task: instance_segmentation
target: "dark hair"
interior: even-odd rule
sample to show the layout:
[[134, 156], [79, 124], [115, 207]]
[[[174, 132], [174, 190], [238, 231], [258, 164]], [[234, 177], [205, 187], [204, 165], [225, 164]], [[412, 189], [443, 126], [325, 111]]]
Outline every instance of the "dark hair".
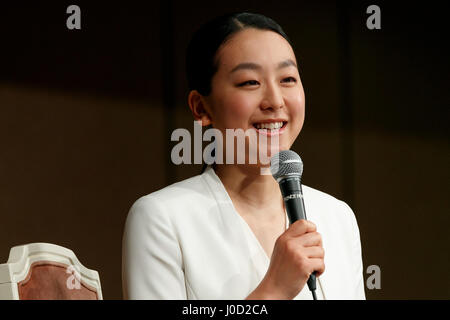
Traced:
[[273, 20], [263, 15], [253, 13], [241, 12], [239, 13], [232, 13], [217, 17], [203, 25], [195, 32], [187, 48], [186, 57], [186, 71], [189, 91], [196, 90], [204, 96], [208, 96], [211, 92], [211, 81], [217, 69], [216, 53], [221, 45], [227, 41], [234, 34], [242, 30], [249, 28], [253, 28], [272, 31], [277, 33], [287, 40], [292, 47], [292, 43], [279, 25]]
[[[293, 47], [291, 42], [280, 26], [273, 20], [263, 15], [253, 13], [242, 12], [238, 13], [232, 13], [220, 16], [204, 24], [195, 32], [188, 45], [186, 55], [186, 70], [188, 86], [189, 91], [196, 90], [204, 96], [208, 96], [212, 91], [211, 82], [212, 78], [217, 70], [216, 54], [221, 45], [231, 38], [231, 36], [238, 32], [248, 28], [253, 28], [275, 32], [282, 36]], [[204, 164], [201, 172], [203, 173], [208, 165]]]

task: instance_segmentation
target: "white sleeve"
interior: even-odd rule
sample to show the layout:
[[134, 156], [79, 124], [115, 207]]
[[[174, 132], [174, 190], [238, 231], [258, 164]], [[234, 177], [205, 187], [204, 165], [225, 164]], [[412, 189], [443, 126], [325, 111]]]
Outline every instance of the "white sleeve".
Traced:
[[166, 212], [159, 206], [156, 199], [146, 196], [137, 200], [130, 209], [125, 226], [122, 247], [122, 278], [124, 299], [186, 299], [186, 292], [181, 252], [180, 247], [171, 222]]
[[345, 206], [350, 217], [352, 234], [352, 255], [353, 259], [352, 263], [353, 269], [354, 281], [352, 285], [353, 295], [353, 300], [365, 300], [364, 281], [363, 272], [362, 251], [361, 246], [359, 229], [358, 227], [356, 218], [351, 208], [344, 202]]

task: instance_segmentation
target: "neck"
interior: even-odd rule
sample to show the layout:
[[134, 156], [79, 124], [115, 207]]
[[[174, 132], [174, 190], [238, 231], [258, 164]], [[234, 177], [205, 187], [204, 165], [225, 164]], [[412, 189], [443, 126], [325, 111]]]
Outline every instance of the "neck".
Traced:
[[[259, 167], [246, 165], [227, 165], [223, 164], [215, 166], [215, 171], [225, 187], [231, 198], [257, 209], [278, 208], [283, 205], [283, 202], [278, 183], [275, 180], [271, 175], [261, 175]], [[278, 201], [274, 201], [274, 199], [278, 199]]]

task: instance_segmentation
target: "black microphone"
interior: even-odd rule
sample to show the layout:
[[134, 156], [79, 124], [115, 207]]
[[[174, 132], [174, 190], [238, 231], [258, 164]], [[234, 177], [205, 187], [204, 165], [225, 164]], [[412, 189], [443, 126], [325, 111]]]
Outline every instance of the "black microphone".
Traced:
[[[289, 150], [285, 150], [271, 157], [271, 165], [270, 167], [272, 175], [279, 184], [284, 201], [288, 217], [291, 224], [300, 219], [307, 220], [304, 204], [301, 183], [301, 178], [303, 171], [303, 164], [299, 155], [293, 151]], [[310, 276], [307, 282], [309, 289], [312, 293], [314, 300], [318, 300], [315, 293], [316, 287], [316, 272], [313, 272]]]

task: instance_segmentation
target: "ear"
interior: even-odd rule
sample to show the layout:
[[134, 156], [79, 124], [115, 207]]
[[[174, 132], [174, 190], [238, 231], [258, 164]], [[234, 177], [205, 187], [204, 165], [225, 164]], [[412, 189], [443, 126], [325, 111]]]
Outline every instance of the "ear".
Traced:
[[189, 94], [188, 99], [189, 106], [191, 110], [195, 120], [200, 121], [202, 126], [207, 126], [211, 124], [212, 123], [212, 119], [208, 110], [209, 107], [208, 107], [204, 97], [196, 90], [192, 90]]

